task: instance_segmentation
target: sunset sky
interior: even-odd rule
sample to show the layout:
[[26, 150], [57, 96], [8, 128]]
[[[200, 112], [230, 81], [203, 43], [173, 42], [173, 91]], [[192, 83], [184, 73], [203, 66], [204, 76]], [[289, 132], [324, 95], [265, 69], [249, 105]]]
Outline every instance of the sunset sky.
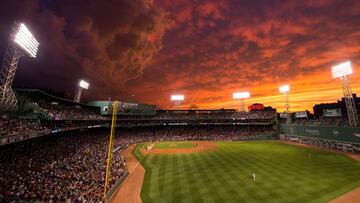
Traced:
[[349, 77], [353, 92], [360, 94], [360, 0], [319, 0], [313, 1], [295, 0], [291, 1], [279, 0], [97, 0], [88, 1], [72, 0], [25, 0], [21, 1], [3, 0], [0, 9], [0, 53], [3, 58], [8, 41], [9, 31], [13, 22], [18, 21], [25, 22], [40, 42], [38, 57], [21, 59], [15, 80], [15, 86], [22, 87], [50, 88], [67, 92], [69, 97], [73, 96], [78, 81], [82, 78], [90, 82], [90, 88], [83, 95], [86, 100], [108, 100], [108, 98], [157, 104], [161, 108], [171, 108], [170, 95], [176, 93], [185, 94], [183, 109], [196, 104], [200, 109], [239, 108], [239, 102], [232, 100], [232, 92], [237, 91], [251, 91], [251, 98], [246, 101], [247, 105], [256, 102], [274, 107], [283, 112], [284, 99], [278, 90], [279, 85], [291, 84], [290, 99], [291, 111], [311, 109], [315, 103], [334, 102], [342, 97], [340, 81], [332, 78], [330, 70], [333, 65], [350, 60], [354, 73]]

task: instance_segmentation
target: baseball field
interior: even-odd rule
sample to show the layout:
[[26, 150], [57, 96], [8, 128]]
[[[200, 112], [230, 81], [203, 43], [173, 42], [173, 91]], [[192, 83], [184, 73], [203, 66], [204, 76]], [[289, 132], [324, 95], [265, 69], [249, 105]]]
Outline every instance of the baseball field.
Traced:
[[[137, 145], [133, 153], [138, 158], [145, 169], [145, 176], [141, 191], [141, 198], [144, 203], [157, 202], [238, 202], [327, 202], [360, 186], [360, 163], [343, 155], [307, 148], [289, 145], [274, 141], [252, 141], [250, 142], [221, 142], [213, 143], [217, 146], [208, 150], [198, 151], [191, 153], [168, 153], [144, 154], [141, 150], [148, 146], [144, 144]], [[168, 150], [197, 147], [197, 144], [189, 143], [166, 142], [155, 144], [153, 148]], [[255, 181], [253, 175], [255, 173]]]

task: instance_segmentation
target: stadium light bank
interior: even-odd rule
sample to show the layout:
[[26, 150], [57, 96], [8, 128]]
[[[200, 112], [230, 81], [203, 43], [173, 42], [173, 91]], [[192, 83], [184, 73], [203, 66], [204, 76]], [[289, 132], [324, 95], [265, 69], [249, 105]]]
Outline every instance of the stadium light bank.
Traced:
[[246, 92], [248, 91], [244, 92], [234, 92], [233, 95], [233, 99], [238, 100], [240, 100], [240, 111], [246, 111], [245, 106], [245, 99], [250, 98], [250, 92]]
[[335, 78], [340, 78], [342, 86], [343, 92], [344, 97], [347, 110], [347, 113], [350, 126], [354, 127], [359, 126], [359, 120], [357, 116], [355, 103], [352, 95], [352, 91], [350, 86], [349, 81], [347, 76], [353, 73], [350, 60], [348, 61], [332, 67], [331, 69], [332, 77]]
[[171, 96], [170, 100], [175, 103], [175, 106], [177, 106], [181, 104], [181, 102], [183, 102], [185, 98], [184, 95], [177, 94], [175, 95], [171, 95]]
[[18, 101], [12, 88], [13, 80], [14, 79], [18, 63], [20, 57], [27, 55], [35, 59], [39, 47], [39, 43], [24, 23], [19, 23], [15, 22], [12, 28], [10, 35], [9, 43], [7, 48], [0, 72], [0, 111], [13, 111], [17, 109], [17, 105]]
[[82, 79], [79, 83], [77, 91], [75, 94], [74, 99], [75, 102], [80, 102], [81, 100], [82, 89], [88, 89], [89, 87], [89, 83], [83, 80]]
[[279, 87], [279, 92], [283, 94], [284, 94], [285, 98], [285, 112], [287, 116], [286, 121], [287, 119], [287, 123], [291, 123], [291, 118], [290, 109], [289, 98], [288, 93], [290, 90], [290, 85], [284, 85]]

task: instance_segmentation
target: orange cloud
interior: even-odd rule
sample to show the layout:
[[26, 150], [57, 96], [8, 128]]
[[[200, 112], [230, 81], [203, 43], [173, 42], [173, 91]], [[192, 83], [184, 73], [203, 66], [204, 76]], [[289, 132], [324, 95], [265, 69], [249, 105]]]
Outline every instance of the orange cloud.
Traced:
[[[189, 0], [187, 4], [193, 10], [187, 22], [181, 23], [190, 27], [177, 27], [175, 32], [170, 31], [166, 33], [163, 50], [158, 54], [154, 62], [145, 72], [142, 78], [129, 83], [127, 87], [133, 92], [137, 92], [138, 100], [146, 101], [159, 104], [162, 108], [170, 108], [171, 104], [167, 97], [173, 92], [179, 91], [187, 95], [182, 107], [187, 108], [194, 104], [201, 108], [238, 108], [238, 102], [232, 100], [231, 95], [233, 91], [246, 90], [252, 92], [252, 97], [247, 100], [247, 104], [258, 102], [270, 105], [282, 112], [284, 104], [284, 98], [278, 91], [279, 85], [287, 83], [291, 85], [290, 99], [292, 111], [310, 109], [315, 103], [328, 102], [334, 102], [342, 97], [340, 82], [331, 78], [330, 67], [339, 62], [346, 60], [352, 60], [355, 73], [351, 77], [353, 92], [359, 92], [360, 85], [356, 82], [360, 77], [356, 72], [360, 63], [360, 48], [359, 43], [360, 21], [356, 16], [355, 12], [344, 12], [349, 9], [356, 11], [360, 6], [358, 2], [329, 1], [301, 4], [297, 2], [288, 2], [279, 4], [265, 0], [263, 4], [226, 1], [220, 1], [223, 7], [213, 7], [217, 4], [212, 1], [202, 4], [203, 1], [194, 2]], [[214, 26], [204, 26], [196, 27], [196, 22], [215, 22]], [[180, 15], [184, 10], [178, 11], [172, 7], [170, 16], [176, 16], [179, 11]], [[190, 35], [183, 36], [182, 31], [192, 30]], [[158, 92], [156, 98], [149, 96], [151, 91]], [[155, 81], [150, 78], [159, 75]], [[140, 87], [150, 88], [132, 88], [136, 85]], [[196, 7], [198, 12], [193, 12]]]

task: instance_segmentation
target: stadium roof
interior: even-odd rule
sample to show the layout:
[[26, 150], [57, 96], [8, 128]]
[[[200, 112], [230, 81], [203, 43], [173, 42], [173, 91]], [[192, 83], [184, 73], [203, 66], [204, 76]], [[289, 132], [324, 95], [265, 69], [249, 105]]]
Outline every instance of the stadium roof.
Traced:
[[81, 107], [90, 108], [98, 108], [87, 104], [79, 103], [72, 100], [67, 99], [58, 97], [55, 96], [38, 89], [28, 89], [18, 88], [20, 89], [15, 89], [15, 93], [18, 94], [30, 94], [28, 95], [35, 94], [41, 96], [43, 97], [41, 98], [47, 98], [47, 100], [51, 99], [51, 100], [64, 103], [68, 105], [77, 105]]

